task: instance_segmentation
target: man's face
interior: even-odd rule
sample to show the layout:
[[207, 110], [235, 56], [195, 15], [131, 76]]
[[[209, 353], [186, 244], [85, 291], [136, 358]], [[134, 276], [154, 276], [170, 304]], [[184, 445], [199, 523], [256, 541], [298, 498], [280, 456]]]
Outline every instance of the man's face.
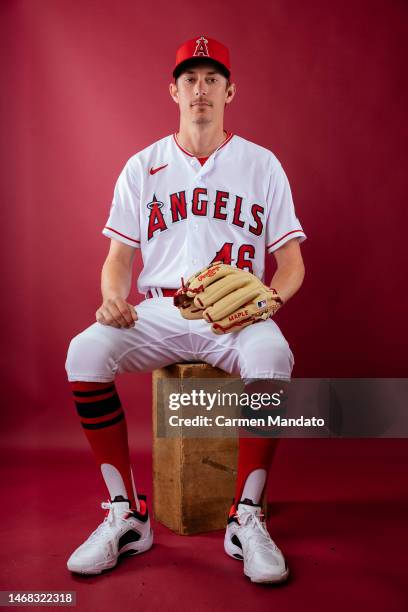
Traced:
[[176, 83], [170, 83], [170, 93], [174, 101], [179, 105], [181, 117], [189, 122], [197, 124], [207, 124], [222, 119], [224, 111], [225, 105], [231, 102], [235, 93], [235, 84], [229, 85], [226, 77], [217, 71], [216, 67], [210, 64], [203, 64], [188, 68], [178, 77]]

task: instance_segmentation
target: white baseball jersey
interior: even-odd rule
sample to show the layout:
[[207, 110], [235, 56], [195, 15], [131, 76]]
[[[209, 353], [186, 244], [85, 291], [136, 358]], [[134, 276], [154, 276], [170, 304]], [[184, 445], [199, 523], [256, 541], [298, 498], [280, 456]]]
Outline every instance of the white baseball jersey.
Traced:
[[179, 144], [175, 134], [165, 137], [131, 157], [118, 178], [108, 221], [103, 231], [104, 235], [142, 250], [143, 268], [138, 280], [138, 290], [145, 295], [150, 288], [179, 288], [181, 276], [186, 278], [216, 259], [247, 270], [264, 280], [265, 252], [271, 253], [293, 238], [303, 241], [306, 237], [296, 216], [289, 183], [281, 164], [271, 151], [230, 133], [227, 138], [203, 165]]

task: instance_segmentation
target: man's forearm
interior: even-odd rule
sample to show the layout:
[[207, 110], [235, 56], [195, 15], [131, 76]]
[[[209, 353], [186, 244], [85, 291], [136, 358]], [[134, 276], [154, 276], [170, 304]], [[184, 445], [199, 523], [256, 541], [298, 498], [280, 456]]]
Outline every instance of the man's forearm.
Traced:
[[305, 273], [304, 265], [300, 265], [295, 267], [291, 266], [279, 266], [274, 275], [270, 284], [270, 286], [276, 290], [285, 304], [299, 289], [302, 285]]
[[118, 296], [126, 300], [130, 292], [132, 276], [132, 269], [122, 261], [115, 259], [107, 259], [103, 265], [101, 277], [101, 290], [104, 301], [110, 299], [118, 297]]

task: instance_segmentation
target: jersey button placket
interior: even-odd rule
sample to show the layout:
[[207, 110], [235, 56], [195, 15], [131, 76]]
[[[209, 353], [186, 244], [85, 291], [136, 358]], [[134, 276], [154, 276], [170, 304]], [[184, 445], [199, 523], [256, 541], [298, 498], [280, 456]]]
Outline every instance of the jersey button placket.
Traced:
[[[198, 171], [195, 177], [195, 179], [192, 185], [193, 189], [197, 187], [202, 188], [206, 188], [207, 184], [205, 179], [207, 174], [211, 168], [213, 164], [213, 160], [212, 159], [209, 165], [208, 160], [203, 167], [196, 159], [198, 165], [197, 166]], [[200, 238], [199, 232], [201, 224], [193, 218], [191, 226], [192, 230], [193, 249], [193, 253], [197, 254], [197, 245], [199, 244]], [[192, 261], [193, 267], [194, 265], [196, 271], [208, 263], [203, 261], [202, 257], [198, 258], [195, 257]]]
[[[195, 251], [194, 247], [195, 237], [193, 229], [194, 229], [194, 222], [191, 215], [192, 197], [191, 198], [189, 204], [190, 209], [189, 213], [190, 219], [188, 223], [187, 230], [187, 252], [188, 264], [192, 265], [193, 271], [196, 266], [197, 262], [197, 258], [195, 256]], [[197, 159], [193, 157], [190, 161], [191, 168], [194, 173], [194, 176], [191, 182], [190, 186], [192, 195], [196, 186], [197, 186], [196, 182], [197, 178], [196, 170], [197, 170], [196, 164], [199, 163]]]

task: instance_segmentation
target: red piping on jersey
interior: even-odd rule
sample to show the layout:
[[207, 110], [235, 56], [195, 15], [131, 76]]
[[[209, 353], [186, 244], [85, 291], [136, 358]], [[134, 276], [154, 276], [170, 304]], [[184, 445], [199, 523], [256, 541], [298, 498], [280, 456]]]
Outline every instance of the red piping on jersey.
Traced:
[[[191, 157], [196, 157], [196, 156], [192, 154], [181, 146], [178, 141], [176, 133], [174, 133], [173, 136], [175, 142], [178, 147], [186, 154]], [[219, 150], [223, 147], [230, 141], [233, 136], [232, 132], [228, 133], [227, 132], [227, 137], [223, 143], [213, 152], [215, 152]]]
[[140, 241], [129, 237], [128, 236], [123, 234], [112, 228], [107, 226], [105, 226], [105, 229], [109, 230], [123, 237], [124, 237], [129, 240], [137, 243], [140, 244]]
[[227, 137], [226, 140], [215, 150], [217, 151], [224, 147], [231, 139], [233, 137], [233, 133], [231, 132], [229, 133], [227, 133]]
[[266, 246], [266, 249], [268, 249], [275, 245], [282, 240], [291, 234], [295, 233], [300, 232], [304, 235], [304, 233], [301, 229], [297, 229], [287, 233], [277, 240], [269, 245]]

